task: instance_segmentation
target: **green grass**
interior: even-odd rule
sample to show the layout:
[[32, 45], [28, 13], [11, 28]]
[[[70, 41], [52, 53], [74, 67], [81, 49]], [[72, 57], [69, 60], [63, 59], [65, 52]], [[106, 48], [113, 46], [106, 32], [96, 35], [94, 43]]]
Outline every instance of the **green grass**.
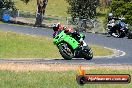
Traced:
[[[67, 25], [66, 17], [68, 17], [71, 15], [67, 14], [68, 2], [67, 4], [66, 0], [49, 0], [48, 3], [47, 7], [46, 8], [46, 13], [45, 22], [43, 22], [50, 25], [59, 21], [60, 22], [63, 24]], [[16, 8], [21, 11], [25, 11], [26, 13], [26, 11], [31, 13], [34, 14], [36, 13], [36, 8], [37, 4], [36, 6], [36, 0], [32, 0], [27, 4], [24, 3], [20, 0], [13, 0], [15, 3]]]
[[[59, 16], [66, 17], [71, 15], [67, 14], [67, 10], [69, 5], [66, 1], [67, 0], [49, 0], [48, 3], [47, 7], [46, 8], [46, 15], [58, 16], [61, 17]], [[36, 0], [32, 0], [27, 4], [24, 3], [20, 0], [13, 0], [15, 3], [16, 8], [22, 11], [28, 11], [29, 12], [36, 13]], [[98, 19], [105, 20], [106, 13], [109, 11], [109, 8], [103, 7], [98, 7], [97, 10], [98, 15]]]
[[52, 40], [52, 39], [47, 37], [43, 37], [31, 36], [22, 34], [18, 34], [10, 32], [4, 32], [0, 31], [0, 58], [26, 58], [24, 57], [29, 58], [37, 58], [41, 57], [46, 58], [61, 57], [60, 56], [58, 52], [58, 49], [53, 45]]
[[90, 46], [93, 51], [94, 56], [101, 56], [112, 55], [113, 53], [114, 52], [108, 49], [102, 47], [104, 46], [91, 45]]
[[[132, 86], [131, 82], [130, 84], [113, 84], [115, 85], [111, 84], [87, 84], [83, 86], [78, 85], [76, 81], [76, 77], [77, 73], [76, 71], [70, 71], [60, 72], [56, 72], [40, 71], [41, 72], [36, 71], [32, 72], [33, 71], [25, 72], [19, 72], [11, 71], [1, 70], [0, 73], [0, 88], [131, 88]], [[93, 74], [97, 73], [95, 74], [132, 74], [132, 70], [118, 70], [102, 69], [96, 69], [92, 70], [88, 70], [87, 73]]]
[[[70, 15], [67, 14], [67, 10], [68, 2], [67, 4], [65, 0], [49, 0], [48, 3], [46, 10], [46, 15], [61, 16], [65, 17]], [[17, 8], [18, 9], [22, 11], [26, 11], [34, 13], [36, 12], [36, 1], [38, 0], [31, 0], [27, 5], [20, 0], [12, 0], [14, 1]]]
[[[8, 32], [0, 31], [0, 58], [61, 58], [61, 57], [56, 46], [54, 44], [53, 46], [53, 42], [52, 38], [42, 36], [28, 35], [23, 34], [19, 34], [12, 32]], [[94, 56], [100, 56], [109, 55], [113, 53], [111, 50], [105, 49], [104, 48], [99, 46], [91, 45], [92, 51], [93, 49]]]

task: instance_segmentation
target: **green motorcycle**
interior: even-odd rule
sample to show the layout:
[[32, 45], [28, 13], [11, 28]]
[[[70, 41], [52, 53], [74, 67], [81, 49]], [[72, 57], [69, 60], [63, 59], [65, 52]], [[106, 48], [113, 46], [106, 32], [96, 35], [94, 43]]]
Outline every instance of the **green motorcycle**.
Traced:
[[[93, 57], [93, 53], [90, 47], [89, 48], [87, 44], [87, 46], [80, 45], [80, 44], [76, 39], [71, 36], [73, 35], [66, 34], [64, 30], [60, 30], [62, 31], [59, 31], [53, 39], [53, 43], [58, 47], [60, 53], [65, 60], [71, 60], [73, 58], [83, 58], [87, 60], [91, 60]], [[84, 35], [82, 34], [80, 34], [80, 37], [84, 37]]]

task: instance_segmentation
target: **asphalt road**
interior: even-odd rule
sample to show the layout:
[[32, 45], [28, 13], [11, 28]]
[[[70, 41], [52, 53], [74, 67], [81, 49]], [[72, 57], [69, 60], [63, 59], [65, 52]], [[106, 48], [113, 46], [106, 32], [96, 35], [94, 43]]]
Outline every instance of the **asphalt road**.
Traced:
[[[125, 55], [120, 57], [104, 58], [106, 57], [102, 58], [93, 58], [92, 60], [88, 61], [80, 59], [74, 59], [70, 61], [68, 61], [61, 59], [46, 60], [43, 58], [39, 59], [27, 60], [3, 60], [1, 57], [0, 62], [14, 62], [27, 63], [25, 62], [30, 63], [61, 63], [78, 64], [89, 64], [87, 63], [96, 64], [132, 64], [132, 39], [123, 38], [119, 38], [107, 37], [106, 35], [98, 34], [86, 33], [86, 37], [85, 41], [91, 44], [104, 46], [107, 47], [120, 50], [125, 52], [127, 54]], [[18, 26], [6, 24], [0, 24], [0, 30], [7, 31], [11, 31], [20, 33], [36, 35], [41, 35], [52, 36], [53, 31], [51, 29], [43, 28], [36, 28], [30, 27], [24, 26], [26, 27], [20, 26]]]

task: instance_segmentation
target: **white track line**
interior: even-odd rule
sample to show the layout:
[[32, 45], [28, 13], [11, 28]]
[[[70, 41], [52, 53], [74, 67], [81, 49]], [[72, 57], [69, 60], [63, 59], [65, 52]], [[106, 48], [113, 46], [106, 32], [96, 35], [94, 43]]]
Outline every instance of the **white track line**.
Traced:
[[96, 56], [93, 58], [108, 58], [119, 57], [127, 55], [126, 54], [126, 52], [116, 49], [109, 48], [107, 47], [103, 47], [105, 48], [113, 51], [114, 54], [105, 56]]

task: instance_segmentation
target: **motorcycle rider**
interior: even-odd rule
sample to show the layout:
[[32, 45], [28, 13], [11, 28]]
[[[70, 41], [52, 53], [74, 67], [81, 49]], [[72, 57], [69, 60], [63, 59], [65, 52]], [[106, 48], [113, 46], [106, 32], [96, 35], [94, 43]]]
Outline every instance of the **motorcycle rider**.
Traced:
[[53, 37], [55, 37], [60, 30], [64, 30], [65, 33], [69, 35], [70, 34], [72, 34], [72, 37], [76, 39], [78, 42], [84, 46], [88, 46], [87, 45], [84, 41], [85, 36], [82, 38], [81, 38], [79, 33], [78, 32], [73, 30], [72, 28], [68, 27], [65, 26], [60, 24], [61, 23], [56, 23], [58, 24], [53, 24], [53, 31], [54, 29]]
[[[111, 32], [114, 37], [119, 37], [118, 34], [115, 34], [118, 33], [119, 28], [118, 30], [117, 27], [118, 26], [116, 20], [120, 20], [118, 18], [114, 17], [113, 18], [113, 13], [109, 13], [108, 16], [108, 22], [107, 27], [108, 25], [108, 30]], [[116, 33], [115, 32], [116, 30]]]
[[113, 15], [114, 14], [110, 13], [108, 15], [108, 22], [113, 19]]
[[112, 20], [116, 20], [115, 21], [120, 19], [118, 18], [113, 16], [113, 13], [109, 13], [108, 16], [108, 22]]

